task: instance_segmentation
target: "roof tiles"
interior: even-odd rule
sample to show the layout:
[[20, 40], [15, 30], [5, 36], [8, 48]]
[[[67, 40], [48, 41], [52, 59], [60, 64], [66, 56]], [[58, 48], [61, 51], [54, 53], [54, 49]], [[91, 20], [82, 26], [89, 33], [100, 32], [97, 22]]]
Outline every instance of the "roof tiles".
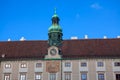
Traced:
[[[89, 57], [120, 57], [120, 39], [118, 38], [116, 39], [88, 39], [72, 40], [64, 40], [62, 45], [61, 50], [63, 58], [72, 58]], [[5, 58], [39, 58], [43, 59], [46, 54], [47, 54], [47, 50], [49, 46], [48, 45], [47, 40], [45, 41], [41, 41], [42, 40], [38, 41], [14, 41], [4, 42], [0, 42], [0, 58], [2, 58], [3, 53], [5, 56]]]

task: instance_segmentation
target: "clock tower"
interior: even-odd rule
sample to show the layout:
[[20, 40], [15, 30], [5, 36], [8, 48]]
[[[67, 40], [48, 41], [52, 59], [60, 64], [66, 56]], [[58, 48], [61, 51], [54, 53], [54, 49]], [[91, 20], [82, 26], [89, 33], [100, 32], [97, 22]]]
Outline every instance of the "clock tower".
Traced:
[[49, 39], [48, 40], [49, 46], [57, 46], [55, 47], [61, 46], [62, 42], [62, 38], [63, 34], [62, 33], [62, 29], [59, 24], [60, 19], [59, 18], [57, 14], [56, 13], [56, 9], [54, 14], [54, 16], [53, 14], [51, 21], [52, 19], [52, 25], [49, 27], [48, 32]]
[[45, 57], [45, 59], [61, 59], [61, 55], [60, 51], [61, 53], [60, 49], [59, 49], [62, 44], [62, 38], [63, 34], [62, 33], [62, 29], [59, 24], [60, 19], [59, 18], [57, 14], [56, 13], [56, 9], [54, 14], [54, 16], [53, 14], [51, 21], [52, 19], [52, 24], [49, 28], [48, 30], [48, 34], [49, 38], [48, 39], [49, 48], [48, 49], [48, 53]]

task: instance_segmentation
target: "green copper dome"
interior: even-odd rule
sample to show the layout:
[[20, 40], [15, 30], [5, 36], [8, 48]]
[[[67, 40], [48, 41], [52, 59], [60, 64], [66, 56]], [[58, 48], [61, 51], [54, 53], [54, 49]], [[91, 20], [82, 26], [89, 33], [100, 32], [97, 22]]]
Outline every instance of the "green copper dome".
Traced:
[[54, 14], [54, 16], [53, 14], [51, 21], [52, 19], [52, 25], [49, 27], [48, 32], [49, 39], [48, 40], [49, 46], [61, 46], [62, 44], [62, 38], [63, 34], [62, 33], [62, 29], [59, 24], [60, 19], [59, 18], [57, 14], [56, 13], [56, 9]]
[[57, 17], [59, 16], [55, 13], [52, 17], [53, 19], [53, 17]]
[[52, 17], [52, 24], [49, 28], [48, 30], [50, 34], [52, 32], [57, 32], [62, 33], [62, 29], [59, 24], [59, 20], [60, 20], [57, 14], [56, 15], [56, 10], [54, 14]]
[[52, 24], [49, 28], [49, 30], [48, 28], [49, 33], [54, 32], [62, 32], [62, 28], [58, 25], [56, 24]]

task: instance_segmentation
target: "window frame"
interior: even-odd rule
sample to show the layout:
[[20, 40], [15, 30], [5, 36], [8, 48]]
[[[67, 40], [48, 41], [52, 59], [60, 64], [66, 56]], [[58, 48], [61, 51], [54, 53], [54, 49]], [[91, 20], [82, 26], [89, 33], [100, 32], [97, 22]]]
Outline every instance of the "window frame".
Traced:
[[97, 76], [98, 80], [105, 80], [105, 74], [103, 73], [98, 73], [98, 78]]
[[[87, 73], [83, 72], [85, 73], [81, 73], [81, 80], [88, 80], [87, 79]], [[85, 79], [84, 79], [83, 75], [85, 75]]]
[[[35, 72], [35, 80], [38, 80], [42, 80], [42, 73], [41, 72], [37, 72], [36, 74]], [[39, 75], [39, 79], [38, 78]]]
[[104, 67], [104, 62], [100, 61], [97, 62], [97, 67]]
[[36, 68], [42, 68], [43, 65], [42, 62], [38, 62], [37, 64], [36, 62]]
[[87, 62], [81, 62], [81, 67], [87, 67]]
[[[20, 75], [19, 80], [27, 80], [27, 76], [26, 73], [20, 73]], [[25, 78], [26, 79], [22, 79], [23, 75]]]
[[56, 73], [49, 73], [49, 80], [57, 80], [57, 76]]
[[115, 74], [115, 80], [120, 80], [120, 74]]
[[71, 67], [71, 62], [65, 62], [65, 65], [63, 66], [67, 67]]
[[116, 67], [120, 67], [120, 62], [114, 62], [114, 66]]
[[[71, 72], [64, 72], [64, 80], [68, 80], [72, 80]], [[68, 79], [68, 78], [69, 78], [70, 79]]]
[[[4, 80], [10, 80], [11, 76], [10, 78], [10, 73], [5, 73], [4, 76]], [[6, 79], [6, 77], [9, 77], [9, 79]]]
[[5, 64], [5, 69], [10, 69], [11, 68], [11, 64], [10, 63], [6, 63], [8, 64]]
[[20, 66], [22, 68], [27, 68], [27, 63], [21, 63]]

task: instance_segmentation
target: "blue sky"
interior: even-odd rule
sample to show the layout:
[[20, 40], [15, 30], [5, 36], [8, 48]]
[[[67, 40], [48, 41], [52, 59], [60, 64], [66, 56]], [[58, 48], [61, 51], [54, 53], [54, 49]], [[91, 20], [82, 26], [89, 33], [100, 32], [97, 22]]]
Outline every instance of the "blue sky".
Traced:
[[23, 35], [27, 40], [47, 40], [48, 38], [48, 29], [51, 25], [51, 18], [54, 13], [54, 9], [56, 6], [57, 10], [57, 13], [60, 18], [60, 24], [63, 30], [63, 38], [66, 39], [70, 39], [71, 36], [76, 36], [80, 39], [84, 39], [84, 35], [88, 35], [88, 37], [94, 39], [99, 38], [103, 38], [104, 34], [105, 35], [109, 38], [116, 38], [119, 34], [120, 36], [120, 0], [0, 0], [0, 41], [7, 41], [8, 37], [9, 38], [14, 41], [16, 41], [20, 39]]

